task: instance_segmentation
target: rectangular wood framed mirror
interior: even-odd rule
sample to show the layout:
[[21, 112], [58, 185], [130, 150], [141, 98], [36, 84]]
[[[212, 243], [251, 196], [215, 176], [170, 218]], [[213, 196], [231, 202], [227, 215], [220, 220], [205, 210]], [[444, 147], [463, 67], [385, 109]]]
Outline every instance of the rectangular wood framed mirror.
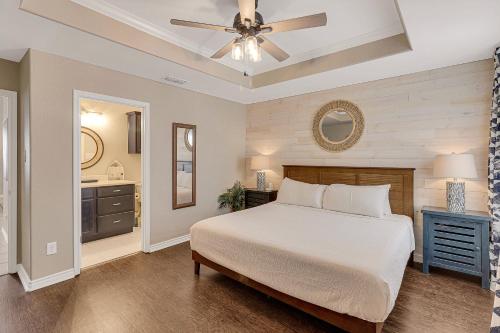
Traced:
[[183, 124], [179, 123], [173, 123], [172, 130], [173, 153], [172, 158], [172, 195], [173, 209], [177, 209], [184, 208], [196, 205], [196, 125]]

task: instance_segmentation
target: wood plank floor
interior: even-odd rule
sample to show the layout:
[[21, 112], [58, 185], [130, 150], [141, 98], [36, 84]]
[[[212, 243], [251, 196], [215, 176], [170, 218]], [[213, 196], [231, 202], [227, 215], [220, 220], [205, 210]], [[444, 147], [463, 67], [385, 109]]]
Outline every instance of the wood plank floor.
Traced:
[[[17, 276], [7, 275], [0, 278], [0, 332], [266, 332], [315, 332], [340, 332], [333, 327], [265, 296], [202, 266], [200, 278], [194, 277], [189, 245], [184, 244], [151, 254], [138, 254], [82, 271], [78, 278], [27, 294], [23, 290]], [[460, 333], [488, 332], [494, 294], [480, 288], [479, 283], [440, 272], [424, 275], [414, 268], [408, 268], [395, 308], [386, 323], [383, 331], [388, 333], [421, 332]]]

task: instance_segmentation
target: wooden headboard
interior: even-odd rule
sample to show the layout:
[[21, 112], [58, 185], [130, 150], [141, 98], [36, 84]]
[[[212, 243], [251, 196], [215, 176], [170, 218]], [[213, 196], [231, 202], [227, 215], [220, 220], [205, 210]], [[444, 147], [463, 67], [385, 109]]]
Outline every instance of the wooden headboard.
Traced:
[[413, 190], [413, 177], [415, 169], [411, 168], [360, 167], [320, 166], [306, 166], [284, 165], [284, 177], [303, 182], [314, 184], [322, 184], [326, 185], [335, 184], [362, 185], [377, 185], [390, 184], [391, 186], [389, 197], [392, 212], [395, 214], [406, 215], [413, 219], [414, 215]]

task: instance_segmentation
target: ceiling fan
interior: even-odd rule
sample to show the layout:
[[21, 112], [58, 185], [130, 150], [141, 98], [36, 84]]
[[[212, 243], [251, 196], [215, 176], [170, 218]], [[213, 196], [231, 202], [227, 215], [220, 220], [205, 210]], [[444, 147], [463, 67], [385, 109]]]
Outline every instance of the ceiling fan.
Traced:
[[289, 58], [289, 55], [283, 50], [264, 36], [273, 33], [290, 31], [323, 26], [327, 24], [327, 18], [326, 13], [317, 14], [271, 23], [265, 24], [262, 15], [256, 11], [258, 4], [258, 0], [238, 0], [240, 12], [235, 15], [233, 27], [228, 27], [217, 25], [175, 19], [171, 19], [170, 23], [174, 25], [235, 33], [241, 35], [231, 41], [210, 57], [214, 59], [219, 59], [230, 52], [233, 59], [238, 60], [245, 60], [251, 62], [257, 62], [261, 60], [261, 48], [263, 49], [277, 60], [281, 62]]

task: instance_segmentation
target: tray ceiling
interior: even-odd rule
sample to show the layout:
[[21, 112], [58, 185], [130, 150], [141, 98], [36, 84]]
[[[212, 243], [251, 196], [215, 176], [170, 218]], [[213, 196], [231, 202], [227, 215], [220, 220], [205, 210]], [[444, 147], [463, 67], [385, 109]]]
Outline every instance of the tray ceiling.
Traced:
[[[197, 19], [198, 12], [209, 12], [214, 23], [230, 22], [238, 0], [185, 1], [169, 0], [143, 0], [139, 1], [113, 0], [101, 4], [114, 6], [129, 14], [134, 11], [124, 6], [136, 3], [147, 6], [156, 6], [166, 3], [169, 13], [166, 19], [141, 16], [140, 12], [131, 13], [142, 30], [110, 16], [102, 14], [106, 9], [92, 10], [69, 0], [1, 0], [0, 5], [0, 58], [20, 61], [26, 50], [30, 48], [172, 85], [176, 84], [165, 80], [165, 76], [188, 81], [181, 87], [191, 90], [246, 104], [292, 96], [344, 86], [491, 58], [494, 48], [500, 45], [500, 0], [397, 0], [392, 8], [392, 1], [338, 0], [321, 1], [317, 0], [306, 1], [262, 0], [259, 9], [266, 21], [271, 21], [314, 13], [323, 10], [321, 6], [345, 6], [357, 9], [358, 20], [336, 12], [327, 11], [329, 17], [328, 30], [331, 24], [350, 25], [351, 39], [340, 38], [318, 50], [315, 42], [336, 37], [336, 32], [305, 39], [304, 44], [308, 49], [298, 48], [295, 40], [274, 41], [293, 54], [292, 59], [303, 62], [280, 67], [276, 62], [262, 63], [252, 77], [243, 77], [241, 68], [227, 59], [217, 62], [200, 55], [204, 52], [198, 42], [201, 38], [204, 48], [210, 51], [226, 40], [225, 36], [206, 38], [198, 35], [204, 31], [183, 31], [179, 34], [160, 27], [171, 17]], [[395, 8], [399, 8], [401, 19], [396, 25], [401, 29], [403, 21], [406, 33], [390, 37], [398, 40], [403, 36], [411, 42], [412, 51], [393, 50], [393, 54], [361, 59], [358, 55], [385, 48], [381, 45], [366, 42], [386, 27], [397, 27], [391, 23]], [[130, 43], [116, 40], [116, 34], [119, 30], [135, 37]], [[328, 51], [327, 47], [335, 48], [333, 55], [313, 60], [302, 61]], [[372, 3], [383, 4], [393, 9], [378, 13]], [[366, 21], [370, 21], [373, 32], [358, 33]], [[88, 17], [99, 20], [87, 29], [77, 26], [87, 23]], [[164, 46], [145, 51], [142, 47], [157, 44], [160, 40]], [[112, 26], [118, 29], [107, 29], [108, 36], [93, 29]], [[167, 51], [168, 57], [154, 53], [161, 49]], [[66, 16], [69, 7], [76, 9], [71, 17]], [[352, 56], [358, 42], [363, 45], [357, 46], [357, 57]], [[383, 19], [371, 16], [386, 15]], [[213, 8], [222, 8], [226, 11], [217, 11]], [[289, 38], [284, 34], [276, 37]], [[317, 66], [321, 62], [325, 67]]]
[[[329, 23], [324, 27], [273, 34], [268, 37], [292, 56], [281, 64], [264, 52], [263, 60], [259, 63], [247, 64], [232, 60], [228, 54], [220, 62], [234, 69], [253, 75], [378, 40], [403, 33], [404, 29], [395, 4], [393, 0], [376, 0], [335, 1], [327, 0], [290, 1], [284, 0], [260, 0], [257, 10], [263, 15], [265, 22], [272, 22], [326, 11]], [[238, 9], [237, 0], [204, 0], [194, 1], [172, 0], [168, 1], [160, 0], [71, 0], [74, 2], [148, 33], [149, 33], [206, 57], [210, 56], [234, 37], [234, 35], [223, 32], [173, 26], [168, 22], [173, 18], [231, 26]]]

